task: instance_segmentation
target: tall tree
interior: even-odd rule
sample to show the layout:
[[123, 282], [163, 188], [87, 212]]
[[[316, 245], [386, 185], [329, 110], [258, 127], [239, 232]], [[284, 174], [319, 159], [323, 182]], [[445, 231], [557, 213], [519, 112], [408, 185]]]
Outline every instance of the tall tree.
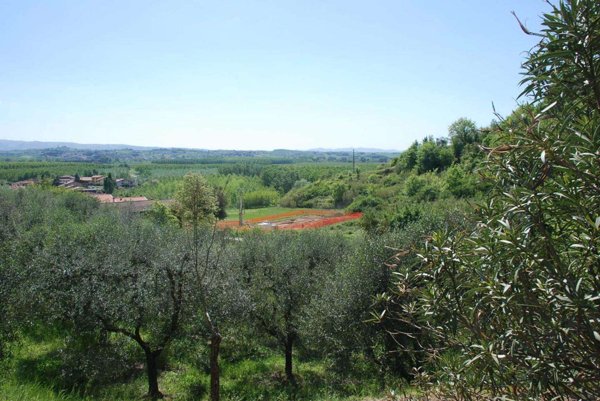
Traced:
[[111, 173], [108, 173], [108, 176], [104, 179], [103, 184], [103, 191], [108, 194], [112, 194], [113, 193], [116, 186], [116, 182], [113, 178]]
[[448, 131], [454, 156], [459, 162], [467, 146], [479, 142], [480, 137], [478, 128], [474, 122], [466, 118], [461, 118], [449, 125]]
[[212, 222], [217, 208], [217, 201], [213, 189], [202, 175], [190, 173], [185, 176], [175, 196], [179, 209], [180, 217], [183, 222], [189, 222], [194, 228], [196, 234], [198, 226], [203, 222]]
[[211, 289], [211, 284], [216, 276], [221, 265], [221, 258], [224, 248], [223, 238], [216, 230], [216, 225], [210, 231], [200, 231], [201, 223], [209, 223], [213, 221], [217, 206], [217, 200], [212, 189], [208, 184], [203, 176], [198, 174], [189, 174], [184, 177], [182, 185], [176, 194], [181, 216], [184, 221], [189, 221], [192, 227], [191, 249], [192, 253], [192, 266], [198, 298], [200, 302], [200, 313], [206, 326], [210, 332], [210, 366], [211, 378], [210, 389], [212, 401], [218, 401], [220, 397], [220, 380], [219, 357], [222, 335], [217, 321], [211, 311], [214, 304], [214, 293]]
[[224, 220], [227, 216], [226, 207], [227, 209], [228, 201], [227, 196], [223, 187], [219, 187], [215, 189], [217, 209], [215, 215], [217, 219]]

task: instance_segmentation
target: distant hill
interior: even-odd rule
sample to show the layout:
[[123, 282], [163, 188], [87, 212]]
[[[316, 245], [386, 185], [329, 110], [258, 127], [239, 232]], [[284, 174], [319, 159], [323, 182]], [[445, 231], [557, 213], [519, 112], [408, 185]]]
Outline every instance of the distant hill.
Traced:
[[143, 150], [154, 149], [154, 147], [148, 147], [119, 144], [82, 144], [70, 142], [54, 142], [32, 141], [26, 141], [6, 140], [0, 139], [0, 151], [18, 151], [25, 150], [46, 149], [64, 147], [83, 150], [115, 150], [126, 149]]
[[[123, 144], [85, 144], [69, 142], [24, 141], [0, 139], [0, 151], [20, 151], [65, 148], [84, 150], [100, 151], [105, 150], [121, 150], [125, 149], [138, 150], [169, 149], [192, 150], [199, 151], [208, 151], [204, 149], [194, 149], [154, 147], [129, 145]], [[304, 151], [284, 149], [276, 149], [271, 152], [277, 154], [281, 154], [303, 152], [332, 153], [351, 153], [353, 148], [314, 148]], [[392, 154], [399, 153], [398, 150], [367, 148], [354, 148], [354, 152], [359, 153], [371, 153]], [[250, 153], [255, 152], [264, 152], [262, 151], [246, 151]]]
[[389, 149], [367, 148], [314, 148], [312, 149], [308, 149], [308, 151], [319, 152], [352, 152], [353, 149], [357, 153], [399, 153], [399, 150]]

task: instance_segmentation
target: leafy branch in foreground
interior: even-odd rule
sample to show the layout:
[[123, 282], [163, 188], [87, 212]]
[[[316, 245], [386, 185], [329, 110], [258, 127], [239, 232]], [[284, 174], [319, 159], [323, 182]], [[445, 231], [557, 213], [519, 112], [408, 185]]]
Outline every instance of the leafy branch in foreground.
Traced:
[[[595, 399], [600, 392], [600, 187], [600, 80], [600, 4], [592, 0], [559, 1], [543, 19], [542, 39], [524, 64], [524, 93], [532, 102], [532, 107], [524, 107], [519, 114], [499, 123], [498, 139], [503, 145], [490, 151], [483, 173], [496, 183], [488, 201], [480, 207], [478, 224], [471, 230], [435, 233], [425, 249], [418, 269], [410, 268], [398, 260], [398, 282], [390, 312], [393, 318], [405, 320], [410, 315], [412, 324], [434, 339], [429, 350], [429, 366], [435, 370], [438, 381], [462, 400], [503, 396], [513, 399]], [[411, 302], [402, 302], [409, 293]]]

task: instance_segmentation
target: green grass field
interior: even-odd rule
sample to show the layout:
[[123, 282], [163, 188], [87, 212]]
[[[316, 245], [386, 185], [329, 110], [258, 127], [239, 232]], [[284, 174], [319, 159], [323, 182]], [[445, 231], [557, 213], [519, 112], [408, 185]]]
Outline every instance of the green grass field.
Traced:
[[[294, 373], [298, 384], [294, 387], [285, 381], [283, 356], [271, 349], [263, 348], [251, 359], [232, 356], [234, 349], [225, 347], [221, 364], [221, 399], [234, 401], [270, 400], [275, 401], [293, 400], [300, 401], [362, 401], [382, 399], [393, 389], [402, 388], [402, 383], [389, 377], [383, 386], [374, 365], [358, 360], [350, 371], [337, 369], [334, 363], [325, 359], [303, 359], [299, 356], [295, 357]], [[136, 401], [146, 399], [146, 381], [143, 366], [139, 366], [134, 375], [128, 378], [94, 385], [79, 382], [77, 388], [66, 388], [63, 381], [64, 367], [60, 362], [59, 350], [65, 345], [59, 340], [29, 340], [25, 339], [9, 360], [0, 361], [0, 401]], [[208, 400], [209, 377], [202, 357], [205, 353], [198, 349], [199, 353], [194, 352], [183, 359], [169, 359], [166, 369], [160, 373], [159, 386], [166, 400], [175, 401]]]
[[[244, 209], [244, 219], [260, 218], [272, 215], [293, 211], [298, 210], [310, 210], [308, 209], [304, 209], [288, 208], [282, 207], [275, 206], [271, 207], [254, 209]], [[239, 217], [238, 213], [239, 213], [238, 209], [230, 208], [232, 209], [227, 209], [227, 214], [226, 221], [237, 221]]]
[[349, 221], [320, 228], [318, 229], [334, 234], [339, 234], [344, 236], [348, 238], [359, 239], [363, 238], [365, 233], [361, 227], [358, 220], [352, 220], [354, 221]]
[[[364, 233], [358, 221], [350, 221], [321, 228], [318, 230], [324, 230], [333, 233], [342, 235], [351, 238], [361, 238]], [[260, 218], [287, 212], [298, 210], [310, 210], [312, 209], [289, 208], [273, 206], [275, 207], [252, 209], [246, 209], [244, 215], [244, 219], [247, 220], [255, 218]], [[227, 216], [226, 221], [238, 221], [238, 209], [227, 209]]]

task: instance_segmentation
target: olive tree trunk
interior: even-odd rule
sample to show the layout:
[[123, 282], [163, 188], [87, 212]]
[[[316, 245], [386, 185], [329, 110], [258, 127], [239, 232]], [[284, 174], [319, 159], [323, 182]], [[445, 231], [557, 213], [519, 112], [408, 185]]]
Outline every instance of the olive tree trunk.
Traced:
[[288, 382], [295, 385], [296, 384], [294, 375], [293, 374], [293, 352], [294, 334], [287, 334], [285, 341], [285, 372]]
[[211, 337], [210, 348], [210, 387], [211, 401], [219, 401], [220, 397], [220, 381], [219, 358], [220, 346], [222, 338], [220, 333], [214, 333]]
[[157, 362], [162, 350], [149, 351], [149, 349], [145, 349], [147, 377], [148, 381], [148, 396], [153, 400], [163, 398], [163, 394], [159, 391], [158, 384], [158, 366]]

